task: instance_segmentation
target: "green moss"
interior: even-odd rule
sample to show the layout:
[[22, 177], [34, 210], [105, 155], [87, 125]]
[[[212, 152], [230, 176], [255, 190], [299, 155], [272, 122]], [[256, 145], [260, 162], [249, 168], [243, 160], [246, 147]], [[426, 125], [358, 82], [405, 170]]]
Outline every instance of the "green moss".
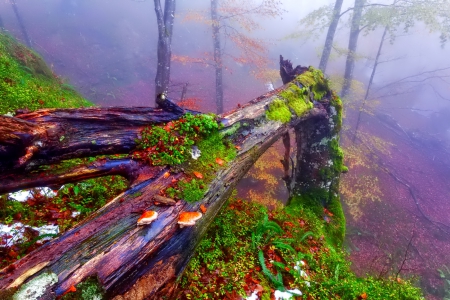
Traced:
[[105, 293], [102, 286], [97, 277], [90, 277], [75, 286], [76, 290], [75, 292], [69, 292], [60, 298], [62, 300], [98, 300], [105, 299]]
[[272, 103], [271, 102], [267, 111], [266, 110], [266, 115], [268, 119], [276, 121], [279, 121], [283, 123], [286, 123], [290, 121], [292, 115], [286, 103], [286, 102], [281, 99], [275, 99]]
[[314, 73], [310, 71], [307, 71], [302, 74], [298, 76], [297, 76], [296, 80], [297, 80], [305, 87], [310, 87], [310, 86], [315, 84], [316, 80], [314, 77]]
[[341, 129], [342, 125], [342, 121], [343, 107], [342, 101], [338, 95], [333, 91], [331, 93], [331, 99], [330, 103], [332, 107], [336, 110], [336, 115], [332, 117], [335, 125], [335, 132], [338, 133]]
[[[206, 138], [198, 141], [197, 146], [201, 153], [200, 157], [197, 160], [190, 158], [182, 165], [185, 173], [189, 175], [189, 178], [181, 179], [176, 187], [170, 187], [165, 191], [170, 198], [180, 198], [190, 202], [197, 201], [203, 198], [203, 196], [206, 191], [206, 187], [216, 176], [219, 169], [224, 167], [236, 157], [236, 150], [233, 144], [232, 144], [218, 132], [215, 132]], [[195, 179], [197, 171], [203, 177], [200, 179]], [[217, 162], [218, 158], [223, 161], [222, 166]]]
[[198, 179], [194, 179], [187, 181], [180, 181], [178, 185], [180, 189], [181, 192], [180, 197], [184, 199], [185, 201], [189, 202], [193, 202], [198, 201], [202, 199], [206, 190], [205, 189], [205, 182], [202, 180]]
[[311, 90], [313, 96], [316, 101], [319, 101], [325, 97], [330, 90], [328, 82], [321, 71], [317, 69], [310, 67], [308, 71], [298, 76], [296, 79], [299, 82], [305, 87]]
[[154, 125], [143, 129], [141, 133], [141, 138], [136, 139], [137, 148], [141, 150], [134, 153], [134, 157], [145, 160], [153, 165], [177, 165], [186, 161], [191, 156], [191, 147], [197, 142], [213, 133], [217, 133], [219, 126], [215, 119], [214, 115], [203, 114], [195, 115], [188, 113], [177, 120], [160, 125]]
[[307, 111], [313, 107], [313, 105], [308, 99], [308, 90], [305, 88], [300, 89], [296, 84], [290, 84], [288, 88], [284, 91], [280, 93], [280, 96], [286, 100], [288, 105], [297, 116], [301, 116]]
[[41, 108], [67, 108], [89, 106], [93, 105], [71, 89], [65, 88], [63, 83], [58, 79], [46, 65], [42, 58], [37, 54], [19, 43], [10, 36], [0, 32], [0, 114], [11, 113], [18, 109], [24, 109], [35, 110]]
[[[230, 136], [234, 134], [241, 126], [240, 122], [236, 122], [238, 123], [232, 124], [234, 125], [229, 128], [227, 128], [227, 129], [220, 132], [221, 136]], [[245, 127], [245, 124], [244, 125]]]

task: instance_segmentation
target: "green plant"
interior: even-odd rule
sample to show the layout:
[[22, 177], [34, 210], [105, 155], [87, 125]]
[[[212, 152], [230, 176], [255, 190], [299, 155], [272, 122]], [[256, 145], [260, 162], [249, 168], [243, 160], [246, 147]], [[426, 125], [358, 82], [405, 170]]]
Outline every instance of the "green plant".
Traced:
[[268, 216], [269, 215], [265, 214], [262, 221], [260, 222], [259, 223], [255, 230], [251, 235], [252, 245], [255, 250], [259, 247], [261, 243], [266, 244], [269, 240], [271, 238], [277, 234], [282, 234], [283, 232], [282, 228], [275, 222], [271, 221], [269, 221]]
[[[275, 275], [268, 269], [265, 263], [264, 255], [261, 249], [258, 253], [258, 258], [263, 272], [275, 286], [276, 289], [283, 291], [285, 290], [283, 282], [283, 278], [281, 272], [279, 272]], [[284, 268], [284, 265], [280, 266], [280, 267]]]

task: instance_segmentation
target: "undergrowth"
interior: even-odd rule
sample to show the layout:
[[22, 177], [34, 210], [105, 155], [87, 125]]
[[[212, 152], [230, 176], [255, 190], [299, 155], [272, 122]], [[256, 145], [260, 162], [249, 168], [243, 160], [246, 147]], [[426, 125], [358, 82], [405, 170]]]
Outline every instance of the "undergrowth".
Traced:
[[[413, 286], [411, 282], [405, 279], [400, 280], [380, 279], [372, 277], [358, 277], [350, 270], [350, 263], [346, 253], [336, 244], [336, 238], [330, 237], [330, 228], [340, 224], [332, 208], [325, 210], [316, 204], [314, 208], [298, 199], [294, 201], [287, 207], [269, 211], [262, 205], [241, 200], [232, 197], [226, 206], [218, 215], [202, 240], [179, 283], [180, 287], [175, 297], [177, 299], [220, 299], [246, 297], [256, 291], [260, 299], [271, 299], [274, 289], [283, 290], [299, 289], [304, 296], [295, 295], [297, 299], [423, 299], [420, 289]], [[328, 215], [328, 220], [323, 217]]]

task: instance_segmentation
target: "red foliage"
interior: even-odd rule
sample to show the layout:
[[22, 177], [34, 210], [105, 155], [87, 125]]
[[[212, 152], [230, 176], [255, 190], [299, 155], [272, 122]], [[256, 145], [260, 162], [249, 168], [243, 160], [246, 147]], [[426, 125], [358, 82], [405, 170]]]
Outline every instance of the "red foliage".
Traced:
[[184, 108], [194, 110], [200, 110], [201, 106], [200, 103], [201, 105], [202, 100], [198, 98], [187, 98], [183, 100], [178, 102], [177, 101], [177, 105]]

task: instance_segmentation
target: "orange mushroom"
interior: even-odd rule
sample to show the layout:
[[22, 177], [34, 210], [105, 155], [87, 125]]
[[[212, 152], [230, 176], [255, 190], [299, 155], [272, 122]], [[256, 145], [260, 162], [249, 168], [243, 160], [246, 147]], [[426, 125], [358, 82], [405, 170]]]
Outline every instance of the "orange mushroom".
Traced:
[[153, 221], [157, 219], [158, 215], [159, 214], [155, 211], [145, 211], [137, 221], [137, 225], [145, 225], [149, 224]]
[[178, 224], [179, 224], [181, 228], [185, 226], [191, 226], [195, 225], [195, 222], [202, 217], [202, 213], [198, 212], [182, 212], [179, 217]]

